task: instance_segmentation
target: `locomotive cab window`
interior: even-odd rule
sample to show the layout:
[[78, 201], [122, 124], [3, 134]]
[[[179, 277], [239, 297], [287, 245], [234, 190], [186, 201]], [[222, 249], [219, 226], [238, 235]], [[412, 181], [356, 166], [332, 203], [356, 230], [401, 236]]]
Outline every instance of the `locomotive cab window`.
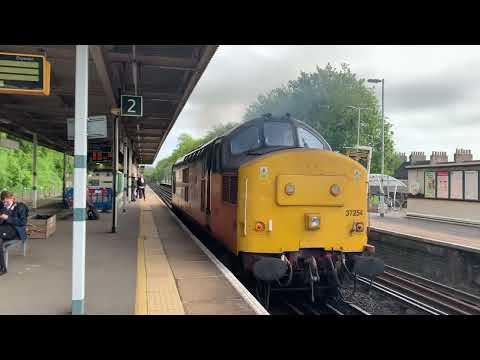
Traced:
[[230, 142], [232, 154], [237, 155], [245, 152], [249, 150], [257, 149], [261, 146], [260, 135], [259, 129], [254, 126], [242, 130], [237, 134], [236, 134]]
[[264, 132], [265, 144], [268, 146], [294, 146], [294, 138], [292, 126], [288, 123], [282, 122], [276, 122], [270, 121], [264, 123]]
[[307, 148], [324, 149], [328, 149], [328, 147], [319, 139], [312, 133], [309, 131], [301, 127], [297, 127], [298, 131], [299, 146], [302, 147]]
[[186, 168], [182, 170], [182, 182], [184, 183], [188, 183], [189, 181], [189, 168]]

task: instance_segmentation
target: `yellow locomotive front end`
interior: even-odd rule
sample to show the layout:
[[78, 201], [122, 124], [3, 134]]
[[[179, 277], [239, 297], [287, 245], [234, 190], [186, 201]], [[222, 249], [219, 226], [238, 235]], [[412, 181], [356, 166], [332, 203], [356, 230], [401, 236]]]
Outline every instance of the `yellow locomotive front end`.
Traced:
[[364, 167], [359, 163], [341, 154], [326, 150], [298, 148], [268, 153], [244, 164], [238, 169], [237, 248], [245, 270], [253, 275], [266, 289], [263, 293], [268, 294], [277, 287], [311, 290], [312, 302], [318, 296], [336, 296], [345, 275], [355, 273], [371, 276], [383, 271], [383, 263], [372, 256], [374, 248], [367, 244], [367, 226], [368, 222], [367, 199], [368, 175]]
[[237, 252], [274, 254], [298, 251], [302, 249], [319, 249], [349, 253], [362, 253], [367, 245], [367, 172], [362, 165], [343, 155], [330, 151], [311, 149], [289, 149], [265, 155], [241, 166], [238, 173]]

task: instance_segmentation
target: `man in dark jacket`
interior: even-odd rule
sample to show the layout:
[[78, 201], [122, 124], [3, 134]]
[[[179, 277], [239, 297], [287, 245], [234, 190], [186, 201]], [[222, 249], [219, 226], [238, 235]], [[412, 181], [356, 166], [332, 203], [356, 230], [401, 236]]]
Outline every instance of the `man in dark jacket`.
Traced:
[[143, 177], [144, 176], [140, 176], [137, 181], [138, 195], [138, 196], [141, 200], [142, 196], [144, 200], [146, 200], [145, 195], [145, 181]]
[[27, 234], [26, 230], [28, 218], [28, 208], [22, 203], [17, 203], [12, 192], [2, 192], [1, 196], [2, 204], [0, 207], [0, 275], [1, 275], [7, 272], [3, 250], [3, 242], [16, 239], [27, 240]]

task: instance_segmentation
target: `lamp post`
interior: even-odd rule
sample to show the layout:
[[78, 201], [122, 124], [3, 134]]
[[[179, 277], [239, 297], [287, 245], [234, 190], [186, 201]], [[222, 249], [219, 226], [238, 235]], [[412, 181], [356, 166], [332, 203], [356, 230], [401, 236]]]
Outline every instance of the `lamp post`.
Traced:
[[376, 84], [381, 82], [382, 86], [382, 117], [381, 140], [381, 176], [382, 174], [381, 179], [380, 210], [380, 216], [384, 218], [384, 191], [383, 187], [384, 167], [384, 119], [385, 121], [384, 114], [384, 79], [368, 79], [368, 82]]
[[347, 108], [349, 108], [356, 109], [358, 112], [357, 132], [357, 147], [359, 146], [360, 134], [361, 113], [361, 110], [368, 110], [371, 108], [367, 108], [352, 106], [347, 106]]

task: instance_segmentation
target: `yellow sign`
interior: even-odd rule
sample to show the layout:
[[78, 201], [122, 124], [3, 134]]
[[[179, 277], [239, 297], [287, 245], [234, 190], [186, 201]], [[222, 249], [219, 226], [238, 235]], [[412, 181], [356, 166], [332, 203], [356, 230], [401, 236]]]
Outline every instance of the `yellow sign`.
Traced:
[[50, 63], [46, 60], [45, 56], [37, 55], [0, 52], [0, 94], [42, 95], [46, 96], [50, 95], [50, 74], [51, 68]]

